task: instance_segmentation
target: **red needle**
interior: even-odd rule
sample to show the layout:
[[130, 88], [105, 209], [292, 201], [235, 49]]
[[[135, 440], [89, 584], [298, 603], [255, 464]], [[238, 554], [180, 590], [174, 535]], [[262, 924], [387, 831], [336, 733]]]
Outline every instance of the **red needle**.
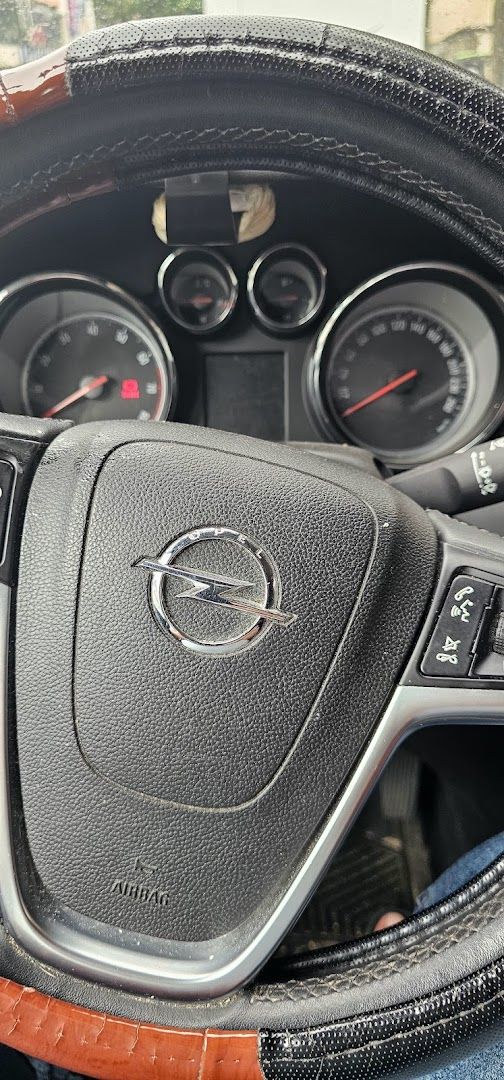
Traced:
[[212, 296], [199, 294], [190, 298], [188, 302], [197, 307], [206, 306], [212, 303]]
[[50, 418], [61, 411], [68, 406], [77, 401], [91, 391], [103, 385], [109, 381], [109, 377], [105, 375], [100, 375], [84, 385], [50, 408], [43, 413], [43, 418]]
[[341, 414], [342, 418], [346, 418], [356, 412], [368, 405], [378, 400], [399, 387], [414, 378], [418, 375], [418, 369], [411, 369], [411, 370], [391, 381], [379, 389], [359, 401], [355, 404], [349, 407]]

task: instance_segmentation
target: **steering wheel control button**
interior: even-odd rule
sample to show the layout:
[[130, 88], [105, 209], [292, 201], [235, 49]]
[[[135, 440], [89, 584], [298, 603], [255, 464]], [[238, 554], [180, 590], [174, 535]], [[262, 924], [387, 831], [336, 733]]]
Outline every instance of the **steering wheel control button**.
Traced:
[[504, 656], [490, 649], [485, 655], [476, 658], [471, 674], [473, 679], [481, 679], [504, 680]]
[[490, 637], [492, 651], [497, 654], [504, 655], [504, 611], [500, 611], [493, 621]]
[[482, 620], [492, 595], [493, 587], [490, 583], [469, 575], [458, 575], [452, 581], [443, 604], [437, 623], [421, 665], [422, 673], [429, 676], [455, 678], [463, 678], [469, 676], [475, 643]]
[[[298, 616], [281, 611], [278, 606], [281, 594], [281, 585], [278, 571], [271, 557], [261, 547], [239, 532], [229, 528], [209, 526], [195, 529], [171, 542], [157, 559], [141, 558], [136, 565], [150, 573], [149, 594], [151, 610], [159, 628], [186, 648], [196, 653], [217, 656], [235, 653], [256, 643], [261, 635], [273, 625], [289, 626]], [[253, 580], [237, 578], [199, 565], [189, 566], [176, 560], [184, 551], [195, 553], [196, 546], [203, 543], [207, 552], [209, 540], [228, 547], [228, 558], [233, 558], [228, 545], [234, 545], [249, 564], [248, 574]], [[195, 625], [190, 612], [182, 610], [180, 602], [191, 600], [212, 607], [219, 624], [225, 625], [230, 616], [235, 626], [234, 632], [223, 638], [195, 636], [196, 631], [188, 632], [178, 624]], [[173, 586], [171, 598], [166, 595], [166, 582], [171, 582]], [[172, 610], [181, 610], [181, 618], [176, 623]], [[202, 621], [212, 634], [207, 619]], [[220, 558], [227, 556], [221, 552]]]
[[8, 529], [15, 478], [15, 468], [11, 461], [4, 460], [0, 460], [0, 564], [4, 563], [8, 536]]
[[500, 680], [504, 679], [504, 588], [497, 588], [494, 593], [492, 605], [488, 610], [478, 638], [471, 675], [473, 679], [487, 679]]

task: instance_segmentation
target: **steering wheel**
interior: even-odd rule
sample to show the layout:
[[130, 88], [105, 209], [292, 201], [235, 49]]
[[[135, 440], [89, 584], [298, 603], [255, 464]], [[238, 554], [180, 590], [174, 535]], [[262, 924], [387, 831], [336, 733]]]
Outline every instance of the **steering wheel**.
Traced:
[[[496, 1033], [504, 994], [504, 859], [436, 908], [363, 941], [268, 966], [268, 958], [301, 911], [393, 750], [415, 727], [436, 722], [500, 723], [504, 718], [504, 687], [473, 682], [467, 662], [485, 605], [504, 580], [504, 540], [420, 508], [367, 470], [283, 446], [178, 424], [106, 423], [80, 426], [4, 415], [0, 419], [0, 481], [3, 493], [0, 593], [2, 709], [0, 847], [0, 1040], [31, 1055], [106, 1080], [380, 1077], [407, 1068], [415, 1076], [446, 1054], [458, 1057]], [[358, 33], [308, 22], [194, 17], [133, 23], [98, 31], [26, 69], [4, 73], [1, 104], [0, 227], [4, 232], [70, 201], [179, 173], [226, 168], [284, 170], [358, 187], [435, 221], [498, 271], [504, 269], [503, 191], [504, 95], [478, 78], [410, 49]], [[444, 637], [456, 624], [456, 664]]]

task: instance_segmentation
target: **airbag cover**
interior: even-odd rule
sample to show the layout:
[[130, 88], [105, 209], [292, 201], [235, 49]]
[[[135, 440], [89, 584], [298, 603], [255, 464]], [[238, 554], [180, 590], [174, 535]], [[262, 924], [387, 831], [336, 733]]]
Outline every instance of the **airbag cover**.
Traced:
[[[137, 442], [118, 448], [109, 456], [96, 482], [86, 534], [77, 620], [74, 682], [76, 727], [82, 750], [89, 764], [105, 779], [163, 800], [210, 807], [234, 806], [256, 798], [277, 772], [308, 717], [359, 595], [375, 541], [375, 517], [369, 506], [343, 487], [309, 477], [293, 468], [249, 461], [243, 456], [197, 446]], [[156, 555], [180, 534], [208, 525], [228, 526], [251, 538], [273, 555], [282, 582], [282, 609], [297, 616], [294, 624], [274, 627], [243, 653], [227, 656], [197, 656], [160, 631], [149, 610], [147, 575], [134, 565], [142, 555]], [[254, 561], [231, 544], [207, 541], [186, 550], [179, 563], [246, 580], [254, 577]], [[190, 634], [209, 638], [221, 626], [222, 635], [234, 633], [227, 609], [175, 598], [185, 587], [180, 581], [169, 592], [168, 608]]]
[[[124, 423], [82, 425], [58, 436], [43, 456], [29, 493], [20, 564], [16, 620], [16, 716], [23, 812], [29, 849], [46, 903], [57, 901], [75, 916], [174, 941], [195, 942], [217, 937], [270, 910], [297, 866], [381, 714], [410, 649], [434, 582], [437, 543], [427, 514], [374, 476], [283, 446], [183, 425]], [[280, 611], [297, 617], [287, 625], [275, 623], [241, 652], [221, 655], [193, 653], [159, 627], [149, 604], [150, 575], [136, 565], [142, 557], [158, 558], [172, 541], [193, 530], [212, 527], [233, 529], [269, 554], [281, 580]], [[174, 563], [242, 582], [230, 592], [263, 603], [260, 571], [249, 553], [222, 541], [207, 540], [185, 550]], [[186, 633], [210, 640], [239, 633], [251, 615], [175, 595], [187, 589], [170, 578], [165, 593], [166, 608]]]

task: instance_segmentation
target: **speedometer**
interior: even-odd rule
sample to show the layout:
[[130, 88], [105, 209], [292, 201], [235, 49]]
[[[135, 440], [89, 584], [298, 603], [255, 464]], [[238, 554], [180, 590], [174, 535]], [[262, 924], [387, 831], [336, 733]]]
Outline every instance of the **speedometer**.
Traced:
[[499, 293], [475, 274], [435, 263], [396, 268], [366, 283], [337, 307], [327, 321], [315, 343], [307, 368], [308, 402], [316, 422], [326, 437], [343, 439], [371, 450], [381, 461], [404, 468], [455, 451], [494, 430], [503, 412], [504, 392], [499, 342], [504, 340], [504, 306]]
[[409, 308], [389, 308], [366, 316], [342, 336], [331, 355], [326, 376], [327, 397], [335, 419], [353, 441], [379, 447], [381, 452], [391, 453], [408, 451], [447, 434], [458, 421], [469, 402], [474, 381], [472, 361], [454, 331], [439, 319], [422, 310]]

